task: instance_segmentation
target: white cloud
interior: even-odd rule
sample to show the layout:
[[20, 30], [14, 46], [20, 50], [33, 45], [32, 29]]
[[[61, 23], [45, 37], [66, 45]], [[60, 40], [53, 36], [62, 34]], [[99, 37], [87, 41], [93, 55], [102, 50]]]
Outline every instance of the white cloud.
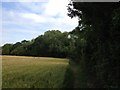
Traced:
[[[44, 11], [44, 10], [45, 9], [44, 4], [48, 2], [19, 2], [17, 6], [17, 8], [25, 12], [26, 11], [26, 12], [30, 12], [39, 14]], [[26, 9], [27, 9], [28, 10], [26, 10]]]
[[28, 19], [34, 21], [32, 22], [40, 23], [44, 23], [45, 22], [45, 18], [41, 16], [34, 13], [21, 13], [21, 15], [24, 19]]
[[[6, 16], [2, 18], [4, 18], [3, 23], [6, 22], [4, 23], [13, 24], [11, 23], [21, 25], [23, 24], [24, 26], [26, 23], [27, 27], [28, 25], [37, 26], [34, 24], [46, 24], [44, 23], [48, 24], [49, 22], [49, 25], [54, 25], [53, 28], [56, 24], [57, 27], [58, 25], [62, 27], [60, 28], [64, 30], [64, 27], [63, 29], [62, 25], [66, 25], [68, 26], [69, 24], [70, 30], [67, 31], [69, 31], [73, 29], [78, 25], [78, 21], [77, 18], [75, 18], [71, 19], [71, 18], [67, 16], [67, 9], [66, 7], [68, 3], [68, 0], [59, 0], [57, 1], [53, 0], [49, 0], [49, 2], [47, 3], [43, 3], [41, 4], [44, 9], [42, 12], [41, 10], [39, 11], [39, 9], [38, 8], [41, 7], [39, 3], [38, 4], [32, 3], [33, 4], [29, 3], [20, 3], [18, 4], [23, 5], [21, 7], [29, 7], [29, 9], [35, 10], [36, 7], [38, 10], [36, 11], [40, 12], [41, 12], [40, 14], [29, 11], [30, 12], [26, 11], [28, 12], [11, 11], [13, 10], [7, 11], [3, 9], [3, 16]], [[34, 9], [32, 9], [33, 7]], [[18, 6], [20, 7], [19, 5]]]
[[[49, 23], [47, 22], [51, 23], [55, 23], [58, 27], [58, 24], [67, 24], [71, 26], [69, 27], [73, 26], [73, 27], [77, 26], [78, 22], [77, 18], [75, 18], [71, 19], [71, 18], [67, 16], [67, 9], [66, 5], [67, 6], [69, 2], [69, 0], [57, 0], [59, 1], [53, 0], [49, 0], [48, 3], [44, 3], [42, 6], [43, 10], [44, 9], [41, 14], [31, 13], [23, 13], [22, 16], [23, 17], [27, 19], [29, 19], [36, 23]], [[37, 7], [39, 7], [39, 3], [38, 6], [36, 6], [32, 4], [33, 5], [32, 8]], [[31, 4], [30, 5], [23, 5], [27, 7], [28, 6], [28, 8]], [[39, 9], [38, 11], [40, 12]]]
[[49, 1], [45, 6], [45, 10], [44, 14], [47, 15], [54, 16], [58, 15], [63, 16], [66, 14], [67, 14], [67, 8], [66, 7], [68, 3], [68, 0], [56, 0], [58, 1], [54, 0], [49, 0]]

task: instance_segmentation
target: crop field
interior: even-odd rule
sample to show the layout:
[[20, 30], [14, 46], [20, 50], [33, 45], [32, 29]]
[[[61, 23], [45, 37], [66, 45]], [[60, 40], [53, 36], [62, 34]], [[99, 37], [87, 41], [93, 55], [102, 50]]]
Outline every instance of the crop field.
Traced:
[[68, 65], [68, 60], [66, 59], [57, 58], [39, 57], [34, 57], [16, 56], [2, 56], [2, 87], [5, 88], [61, 88], [63, 84], [64, 79], [66, 70]]

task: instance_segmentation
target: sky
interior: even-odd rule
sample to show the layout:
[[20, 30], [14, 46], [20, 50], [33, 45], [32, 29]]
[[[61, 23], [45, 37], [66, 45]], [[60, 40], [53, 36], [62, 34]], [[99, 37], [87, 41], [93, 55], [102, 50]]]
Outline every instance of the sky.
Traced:
[[19, 42], [23, 40], [30, 40], [37, 37], [38, 36], [42, 34], [44, 34], [45, 31], [52, 30], [59, 30], [63, 32], [66, 31], [72, 31], [78, 24], [78, 19], [76, 18], [72, 18], [72, 19], [68, 16], [67, 15], [67, 6], [69, 2], [68, 0], [13, 0], [9, 1], [11, 0], [5, 0], [0, 3], [1, 4], [2, 4], [0, 8], [0, 12], [2, 12], [2, 16], [0, 13], [0, 23], [2, 23], [2, 27], [0, 35], [2, 38], [0, 45], [0, 46], [5, 44], [8, 43], [13, 43]]

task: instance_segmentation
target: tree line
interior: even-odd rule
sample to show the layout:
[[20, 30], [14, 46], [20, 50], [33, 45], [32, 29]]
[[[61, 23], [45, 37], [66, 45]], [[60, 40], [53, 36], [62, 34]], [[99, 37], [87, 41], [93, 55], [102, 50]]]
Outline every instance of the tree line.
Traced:
[[20, 42], [16, 42], [15, 44], [6, 44], [3, 46], [2, 47], [2, 54], [5, 55], [11, 55], [26, 56], [35, 56], [50, 57], [58, 57], [65, 58], [69, 56], [70, 52], [72, 52], [72, 48], [74, 47], [72, 43], [74, 38], [72, 38], [72, 35], [68, 32], [64, 32], [62, 33], [61, 31], [57, 30], [50, 30], [48, 31], [47, 31], [43, 34], [45, 35], [41, 35], [36, 38], [31, 40], [31, 41], [24, 40]]

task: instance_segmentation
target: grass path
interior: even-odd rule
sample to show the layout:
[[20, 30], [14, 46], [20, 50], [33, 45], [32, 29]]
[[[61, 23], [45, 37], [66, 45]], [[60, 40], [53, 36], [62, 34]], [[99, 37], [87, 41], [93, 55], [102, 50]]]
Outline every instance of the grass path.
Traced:
[[85, 82], [85, 78], [84, 74], [83, 74], [80, 66], [78, 66], [80, 65], [73, 62], [71, 64], [71, 68], [73, 75], [74, 83], [73, 84], [73, 88], [87, 88]]
[[78, 67], [77, 66], [73, 66], [72, 69], [74, 77], [74, 83], [73, 88], [80, 88], [80, 83], [78, 77], [79, 77], [78, 74]]

